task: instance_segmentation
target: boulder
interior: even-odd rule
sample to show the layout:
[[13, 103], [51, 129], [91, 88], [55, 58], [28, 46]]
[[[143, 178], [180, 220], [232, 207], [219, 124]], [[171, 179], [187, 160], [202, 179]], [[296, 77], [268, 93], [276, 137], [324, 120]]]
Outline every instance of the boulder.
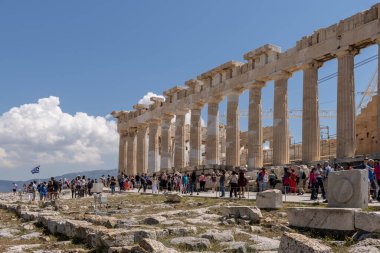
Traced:
[[17, 234], [21, 232], [20, 230], [12, 228], [2, 228], [4, 229], [0, 229], [0, 238], [11, 238], [15, 236]]
[[39, 232], [34, 232], [20, 236], [20, 239], [27, 240], [28, 240], [40, 237], [42, 234]]
[[177, 253], [177, 251], [173, 249], [169, 248], [168, 248], [158, 241], [150, 239], [142, 239], [139, 244], [141, 248], [150, 253]]
[[168, 231], [170, 235], [182, 236], [186, 236], [190, 234], [196, 234], [197, 232], [197, 228], [194, 226], [187, 226], [181, 227], [177, 226], [175, 227], [168, 227]]
[[365, 212], [359, 211], [355, 213], [355, 228], [358, 229], [370, 232], [380, 232], [380, 212]]
[[223, 216], [239, 218], [244, 219], [251, 220], [252, 222], [259, 223], [262, 217], [262, 215], [260, 209], [255, 206], [225, 206], [220, 208], [220, 210]]
[[165, 196], [167, 202], [176, 203], [178, 203], [182, 201], [182, 196], [178, 193], [167, 193], [163, 196]]
[[356, 170], [334, 171], [329, 174], [328, 183], [328, 207], [351, 208], [368, 208], [368, 172], [369, 171], [365, 170], [358, 169]]
[[157, 225], [166, 220], [166, 218], [162, 216], [153, 216], [155, 217], [151, 217], [145, 218], [142, 222], [143, 224], [150, 225]]
[[213, 229], [211, 230], [207, 230], [206, 233], [202, 234], [201, 237], [204, 238], [211, 240], [209, 241], [225, 242], [229, 242], [234, 241], [234, 238], [231, 230], [225, 230], [222, 232], [221, 232], [217, 230]]
[[360, 209], [346, 208], [288, 208], [287, 211], [289, 224], [290, 226], [299, 227], [319, 229], [335, 230], [346, 231], [351, 231], [355, 230], [355, 212]]
[[198, 250], [200, 251], [205, 250], [210, 247], [210, 242], [209, 240], [205, 238], [187, 237], [177, 237], [179, 238], [175, 238], [170, 241], [170, 244], [184, 247], [189, 250]]
[[320, 243], [316, 240], [312, 239], [300, 234], [294, 233], [289, 233], [285, 232], [281, 238], [281, 240], [278, 252], [281, 253], [295, 253], [293, 252], [300, 253], [328, 253], [332, 252], [332, 249], [328, 246], [324, 245]]
[[279, 240], [273, 239], [267, 237], [255, 235], [254, 235], [249, 239], [255, 243], [253, 245], [249, 245], [249, 249], [255, 252], [258, 251], [265, 251], [276, 250], [279, 248], [280, 242]]
[[246, 253], [247, 251], [246, 247], [246, 243], [244, 242], [240, 242], [241, 241], [237, 242], [223, 242], [220, 244], [222, 247], [226, 247], [223, 250], [223, 252], [232, 253]]
[[272, 190], [267, 190], [262, 192], [258, 192], [256, 196], [256, 204], [258, 208], [269, 209], [277, 209], [282, 208], [283, 204], [282, 197], [282, 193], [280, 190], [276, 189], [270, 189]]

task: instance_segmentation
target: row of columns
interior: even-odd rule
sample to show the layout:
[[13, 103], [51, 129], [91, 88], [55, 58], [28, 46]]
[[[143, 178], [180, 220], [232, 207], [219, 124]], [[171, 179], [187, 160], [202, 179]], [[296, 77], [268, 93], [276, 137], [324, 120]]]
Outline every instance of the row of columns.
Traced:
[[[180, 168], [185, 168], [185, 114], [189, 111], [185, 110], [176, 112], [175, 134], [174, 165], [171, 161], [172, 155], [170, 132], [171, 121], [175, 115], [166, 115], [160, 120], [153, 120], [147, 124], [120, 133], [119, 160], [119, 168], [130, 174], [134, 174], [138, 171], [143, 173], [170, 169], [171, 167]], [[337, 52], [338, 65], [337, 104], [337, 149], [336, 154], [337, 158], [354, 157], [356, 144], [356, 136], [354, 66], [354, 57], [359, 51], [351, 49]], [[318, 69], [323, 65], [319, 62], [313, 61], [303, 67], [302, 161], [307, 162], [320, 160], [320, 131], [318, 105]], [[273, 143], [273, 165], [289, 164], [289, 145], [288, 104], [288, 80], [292, 74], [283, 72], [274, 79]], [[248, 150], [248, 168], [258, 168], [263, 166], [262, 107], [261, 92], [266, 83], [262, 81], [255, 81], [249, 89]], [[240, 135], [238, 107], [240, 94], [244, 90], [236, 90], [227, 95], [226, 157], [226, 164], [232, 166], [240, 166]], [[208, 103], [208, 112], [206, 150], [206, 162], [210, 165], [219, 164], [220, 159], [219, 144], [219, 104], [223, 97], [211, 97]], [[201, 164], [201, 147], [202, 141], [201, 110], [204, 105], [195, 105], [191, 110], [190, 147], [189, 166], [197, 166]], [[158, 146], [159, 131], [161, 131], [161, 161], [159, 161]], [[146, 137], [149, 128], [149, 154], [146, 156]], [[137, 131], [137, 145], [134, 139]], [[378, 124], [380, 127], [380, 117], [378, 117]], [[380, 101], [377, 109], [380, 111]], [[137, 149], [137, 165], [135, 159], [136, 155]]]

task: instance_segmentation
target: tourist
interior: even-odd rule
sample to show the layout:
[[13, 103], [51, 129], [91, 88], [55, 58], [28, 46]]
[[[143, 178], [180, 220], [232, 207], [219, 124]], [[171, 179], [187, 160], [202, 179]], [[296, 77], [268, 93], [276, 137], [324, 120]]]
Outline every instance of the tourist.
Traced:
[[245, 173], [243, 169], [242, 168], [239, 172], [238, 180], [239, 194], [239, 198], [245, 198], [245, 189], [248, 181], [245, 176]]
[[351, 163], [347, 163], [347, 165], [345, 169], [346, 170], [353, 170], [354, 169]]
[[106, 187], [109, 188], [110, 186], [111, 181], [111, 177], [112, 176], [108, 175], [106, 181]]
[[276, 183], [277, 185], [277, 181], [278, 179], [276, 173], [275, 175], [275, 170], [273, 169], [271, 169], [271, 173], [269, 175], [269, 184], [271, 189], [275, 189]]
[[317, 178], [315, 172], [316, 172], [316, 168], [315, 167], [311, 167], [311, 172], [309, 174], [309, 187], [311, 190], [311, 200], [317, 200]]
[[116, 184], [116, 180], [114, 176], [112, 176], [109, 181], [110, 188], [112, 196], [115, 192]]
[[141, 177], [141, 186], [138, 191], [139, 192], [142, 186], [143, 189], [143, 192], [146, 192], [147, 187], [148, 183], [148, 179], [149, 179], [146, 173]]
[[290, 175], [289, 168], [285, 167], [284, 168], [284, 174], [282, 178], [283, 186], [284, 186], [284, 190], [285, 194], [289, 193], [290, 189]]
[[[190, 180], [191, 180], [190, 183], [190, 195], [192, 195], [194, 194], [192, 193], [197, 191], [196, 186], [197, 179], [196, 175], [196, 171], [194, 170], [191, 175]], [[199, 195], [199, 192], [196, 194]]]
[[17, 189], [17, 185], [14, 181], [12, 184], [12, 187], [13, 195], [16, 195]]
[[225, 174], [227, 173], [223, 170], [221, 175], [219, 179], [219, 184], [221, 193], [220, 197], [225, 197], [225, 183], [226, 177]]
[[158, 179], [155, 172], [154, 174], [153, 172], [152, 181], [152, 193], [154, 194], [158, 193], [157, 191]]
[[259, 192], [265, 191], [267, 189], [267, 185], [268, 181], [269, 181], [267, 171], [266, 173], [266, 169], [264, 166], [261, 171], [258, 175], [257, 181], [258, 181], [259, 188]]
[[306, 182], [306, 174], [304, 170], [303, 166], [299, 166], [298, 168], [299, 168], [298, 172], [297, 181], [298, 191], [297, 195], [303, 195], [305, 191], [304, 190]]
[[166, 172], [164, 172], [161, 177], [161, 184], [163, 191], [163, 193], [166, 193], [167, 192], [168, 184], [168, 174], [167, 176]]
[[232, 198], [234, 192], [234, 195], [236, 199], [237, 197], [237, 188], [238, 178], [236, 174], [238, 174], [234, 171], [233, 171], [229, 178], [230, 186], [230, 198]]
[[136, 188], [139, 189], [140, 187], [140, 181], [141, 183], [140, 179], [140, 175], [138, 174], [136, 174], [135, 179], [136, 184]]
[[323, 200], [324, 199], [326, 199], [326, 195], [325, 193], [323, 181], [323, 177], [324, 173], [322, 167], [321, 168], [321, 164], [318, 163], [316, 169], [315, 168], [315, 173], [317, 181], [316, 188], [316, 196], [318, 196], [319, 191], [319, 187], [321, 190]]
[[215, 172], [213, 172], [211, 176], [212, 192], [213, 194], [216, 190], [217, 184], [217, 177]]
[[289, 178], [290, 193], [296, 193], [297, 189], [297, 173], [296, 173], [294, 168], [292, 166]]
[[200, 190], [198, 191], [203, 191], [203, 192], [207, 191], [205, 189], [206, 181], [206, 177], [203, 172], [202, 172], [200, 176], [199, 175]]
[[377, 188], [375, 180], [374, 167], [374, 161], [373, 159], [369, 159], [368, 164], [368, 168], [367, 166], [368, 171], [369, 187], [369, 202], [372, 203], [372, 199], [377, 199]]
[[92, 196], [92, 190], [94, 182], [94, 180], [89, 178], [88, 177], [87, 187], [88, 191], [88, 195], [91, 196]]

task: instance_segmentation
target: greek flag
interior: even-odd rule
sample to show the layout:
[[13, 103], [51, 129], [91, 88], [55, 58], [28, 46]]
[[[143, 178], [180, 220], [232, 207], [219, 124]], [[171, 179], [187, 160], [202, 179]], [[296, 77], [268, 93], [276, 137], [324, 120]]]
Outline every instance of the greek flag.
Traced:
[[40, 165], [36, 167], [31, 170], [31, 172], [32, 174], [39, 173]]

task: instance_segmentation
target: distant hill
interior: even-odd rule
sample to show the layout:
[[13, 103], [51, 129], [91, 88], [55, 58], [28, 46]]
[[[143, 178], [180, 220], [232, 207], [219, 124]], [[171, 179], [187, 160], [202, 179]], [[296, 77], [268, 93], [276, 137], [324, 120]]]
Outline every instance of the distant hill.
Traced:
[[[72, 179], [79, 175], [82, 176], [86, 176], [86, 178], [92, 178], [97, 179], [104, 175], [107, 177], [107, 175], [112, 175], [116, 176], [117, 174], [117, 169], [112, 169], [114, 170], [102, 170], [86, 171], [71, 173], [66, 174], [59, 176], [53, 176], [57, 179], [65, 178], [68, 179]], [[22, 188], [23, 184], [24, 184], [28, 183], [34, 179], [29, 180], [23, 181], [18, 181], [0, 180], [0, 192], [10, 192], [12, 189], [12, 183], [14, 182], [19, 186], [17, 187]], [[42, 181], [46, 181], [50, 179], [51, 178], [48, 178], [44, 179], [39, 179]]]

